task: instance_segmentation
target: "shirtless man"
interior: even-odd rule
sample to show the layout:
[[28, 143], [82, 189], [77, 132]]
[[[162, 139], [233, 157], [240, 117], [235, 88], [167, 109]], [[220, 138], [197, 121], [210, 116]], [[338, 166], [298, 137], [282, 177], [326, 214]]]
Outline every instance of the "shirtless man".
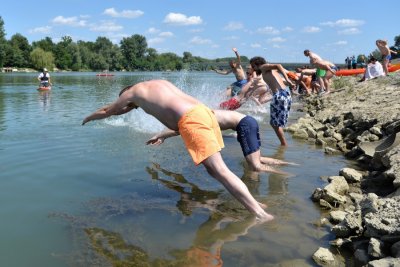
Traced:
[[[263, 79], [271, 90], [273, 95], [270, 106], [270, 114], [271, 118], [270, 123], [276, 134], [279, 139], [282, 146], [288, 146], [284, 135], [283, 127], [285, 127], [287, 123], [290, 109], [291, 105], [291, 97], [289, 89], [287, 89], [287, 85], [294, 88], [294, 84], [290, 80], [286, 74], [287, 70], [284, 69], [281, 64], [273, 64], [267, 63], [265, 59], [261, 57], [253, 57], [250, 61], [252, 68], [256, 71], [257, 75], [262, 74]], [[284, 78], [282, 80], [281, 74]]]
[[[257, 172], [268, 172], [282, 174], [288, 174], [275, 169], [267, 165], [283, 165], [294, 164], [268, 157], [262, 157], [260, 151], [261, 143], [259, 133], [259, 126], [257, 121], [252, 117], [235, 111], [219, 110], [213, 110], [221, 130], [233, 130], [237, 132], [237, 139], [241, 146], [243, 154], [251, 170]], [[166, 138], [179, 135], [179, 132], [167, 129], [149, 139], [146, 144], [159, 145], [163, 143]]]
[[237, 60], [238, 61], [232, 60], [229, 62], [231, 69], [222, 71], [221, 70], [213, 69], [216, 73], [226, 75], [232, 73], [234, 74], [236, 78], [236, 82], [232, 83], [227, 89], [227, 96], [234, 96], [239, 94], [242, 88], [247, 82], [245, 75], [245, 73], [241, 65], [240, 55], [239, 54], [237, 49], [236, 48], [232, 48], [236, 56]]
[[387, 42], [386, 40], [381, 40], [379, 39], [375, 41], [378, 48], [381, 53], [383, 62], [383, 69], [385, 73], [385, 75], [388, 75], [388, 65], [391, 59], [391, 53], [396, 54], [397, 54], [397, 52], [392, 50], [388, 47]]
[[115, 115], [122, 115], [134, 109], [141, 108], [147, 113], [153, 116], [168, 128], [179, 132], [193, 160], [196, 165], [203, 164], [210, 175], [223, 184], [226, 189], [242, 204], [261, 221], [269, 221], [274, 218], [264, 210], [265, 205], [256, 201], [240, 178], [230, 171], [224, 162], [220, 153], [221, 150], [224, 146], [220, 129], [217, 121], [213, 112], [199, 101], [191, 96], [186, 94], [169, 82], [164, 80], [153, 80], [151, 81], [141, 82], [135, 85], [126, 87], [120, 92], [119, 97], [116, 101], [99, 109], [84, 119], [82, 125], [90, 121], [102, 119]]
[[324, 60], [318, 55], [314, 53], [307, 49], [308, 50], [304, 50], [304, 55], [310, 58], [310, 64], [311, 64], [317, 67], [316, 72], [317, 79], [321, 80], [320, 81], [321, 86], [325, 88], [326, 94], [330, 94], [330, 79], [335, 75], [337, 68], [334, 64], [326, 60]]
[[242, 89], [238, 95], [234, 96], [228, 100], [221, 103], [220, 106], [221, 109], [230, 110], [235, 110], [241, 107], [241, 105], [245, 102], [250, 98], [259, 106], [271, 100], [272, 99], [272, 95], [267, 85], [261, 76], [257, 76], [253, 69], [249, 66], [246, 71], [247, 79], [248, 83], [244, 85]]

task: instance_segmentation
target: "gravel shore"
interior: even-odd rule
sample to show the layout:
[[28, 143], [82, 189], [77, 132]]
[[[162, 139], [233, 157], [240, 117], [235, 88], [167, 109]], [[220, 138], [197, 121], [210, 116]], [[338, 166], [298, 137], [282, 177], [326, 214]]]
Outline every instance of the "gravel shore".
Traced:
[[[355, 167], [340, 169], [336, 175], [327, 178], [327, 185], [323, 188], [316, 188], [310, 195], [313, 201], [317, 202], [324, 209], [329, 210], [327, 218], [321, 218], [321, 223], [330, 229], [337, 237], [327, 247], [318, 249], [313, 256], [314, 261], [321, 266], [400, 266], [400, 78], [400, 72], [384, 77], [364, 82], [358, 82], [360, 77], [335, 77], [333, 81], [333, 91], [330, 95], [308, 97], [304, 101], [303, 110], [306, 115], [286, 129], [293, 137], [313, 141], [329, 154], [342, 153], [349, 159], [353, 159], [356, 163]], [[352, 259], [344, 259], [331, 251], [339, 251], [353, 255]]]

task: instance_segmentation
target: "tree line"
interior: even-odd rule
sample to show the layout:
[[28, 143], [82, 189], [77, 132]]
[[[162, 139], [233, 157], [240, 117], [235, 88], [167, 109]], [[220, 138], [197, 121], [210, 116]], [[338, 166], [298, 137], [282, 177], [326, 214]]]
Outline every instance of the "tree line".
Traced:
[[[172, 71], [185, 69], [202, 71], [217, 68], [227, 67], [230, 60], [235, 59], [232, 57], [212, 59], [207, 59], [192, 55], [190, 52], [184, 52], [182, 58], [174, 53], [158, 53], [156, 49], [148, 47], [147, 41], [144, 36], [137, 34], [122, 39], [119, 44], [114, 44], [106, 37], [98, 37], [95, 42], [87, 41], [80, 41], [74, 42], [70, 36], [63, 36], [60, 41], [56, 43], [49, 37], [29, 43], [28, 39], [21, 34], [17, 33], [12, 36], [8, 41], [5, 37], [4, 22], [0, 15], [0, 68], [6, 67], [27, 68], [31, 68], [39, 70], [45, 67], [51, 70], [55, 68], [61, 70], [84, 71], [99, 71], [103, 70], [118, 71], [124, 70], [129, 71], [163, 71], [170, 70]], [[394, 50], [400, 50], [400, 35], [394, 38], [395, 44], [390, 48]], [[241, 60], [243, 64], [249, 63], [249, 59], [245, 56], [241, 56]], [[379, 59], [379, 51], [376, 50], [370, 53]]]
[[[163, 71], [170, 70], [172, 71], [185, 69], [190, 70], [207, 70], [214, 68], [226, 67], [232, 58], [220, 58], [212, 60], [194, 56], [189, 52], [184, 52], [181, 57], [174, 53], [158, 53], [156, 49], [148, 47], [147, 41], [144, 36], [137, 34], [122, 39], [118, 45], [113, 43], [106, 37], [98, 37], [95, 42], [78, 40], [76, 43], [70, 36], [63, 36], [60, 41], [56, 43], [49, 37], [30, 43], [26, 37], [18, 33], [14, 34], [8, 41], [5, 37], [4, 22], [0, 15], [0, 68], [6, 67], [42, 69], [45, 67], [51, 70], [56, 68], [60, 70], [83, 71], [100, 71], [104, 70], [117, 71]], [[242, 57], [242, 61], [248, 62], [248, 57]]]

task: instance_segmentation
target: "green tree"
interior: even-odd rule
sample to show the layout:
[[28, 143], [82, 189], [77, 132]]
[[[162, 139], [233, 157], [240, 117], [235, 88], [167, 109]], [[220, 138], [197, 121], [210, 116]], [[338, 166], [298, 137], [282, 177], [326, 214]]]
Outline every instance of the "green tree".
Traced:
[[80, 52], [80, 50], [77, 44], [73, 42], [72, 42], [67, 46], [67, 50], [69, 54], [70, 53], [72, 57], [71, 65], [67, 67], [74, 71], [78, 71], [81, 69], [82, 63]]
[[69, 36], [63, 36], [61, 40], [61, 41], [56, 44], [54, 53], [55, 59], [55, 63], [58, 69], [69, 69], [72, 65], [73, 59], [73, 55], [70, 54], [67, 48], [72, 42], [72, 38]]
[[136, 34], [130, 37], [123, 38], [120, 43], [121, 52], [124, 58], [124, 67], [129, 70], [134, 70], [141, 69], [146, 59], [145, 54], [147, 50], [147, 42], [145, 37], [141, 35]]
[[77, 45], [78, 45], [80, 53], [81, 59], [81, 68], [84, 69], [89, 69], [94, 70], [96, 69], [91, 67], [92, 57], [93, 59], [96, 55], [94, 52], [94, 43], [92, 42], [78, 41]]
[[44, 68], [45, 67], [51, 69], [53, 69], [54, 63], [54, 57], [52, 53], [53, 52], [47, 52], [42, 49], [43, 48], [38, 47], [34, 49], [30, 54], [32, 65], [35, 69], [39, 70]]
[[0, 17], [0, 67], [1, 69], [4, 65], [6, 58], [5, 60], [6, 54], [6, 42], [7, 44], [5, 37], [4, 22], [1, 16]]
[[394, 46], [398, 48], [396, 49], [400, 49], [400, 35], [396, 36], [394, 39], [395, 43]]
[[144, 62], [143, 69], [146, 70], [151, 71], [155, 71], [160, 69], [160, 67], [158, 59], [159, 56], [157, 50], [153, 48], [148, 48], [146, 54], [146, 58]]
[[159, 58], [161, 70], [182, 70], [183, 66], [182, 58], [173, 53], [164, 53], [160, 54]]
[[8, 42], [12, 49], [12, 54], [10, 60], [12, 62], [9, 62], [10, 66], [21, 67], [30, 67], [30, 53], [32, 50], [31, 46], [28, 41], [27, 38], [18, 33], [11, 37], [10, 41]]
[[192, 63], [193, 61], [193, 57], [191, 53], [189, 52], [184, 52], [183, 55], [183, 63]]
[[46, 37], [46, 38], [32, 43], [32, 47], [33, 49], [37, 48], [41, 48], [43, 50], [47, 52], [54, 52], [55, 50], [55, 45], [50, 37]]
[[98, 37], [95, 42], [94, 45], [94, 51], [99, 55], [103, 56], [103, 57], [107, 64], [108, 65], [106, 69], [118, 70], [122, 69], [122, 65], [123, 57], [121, 52], [118, 46], [114, 45], [108, 38], [104, 37]]

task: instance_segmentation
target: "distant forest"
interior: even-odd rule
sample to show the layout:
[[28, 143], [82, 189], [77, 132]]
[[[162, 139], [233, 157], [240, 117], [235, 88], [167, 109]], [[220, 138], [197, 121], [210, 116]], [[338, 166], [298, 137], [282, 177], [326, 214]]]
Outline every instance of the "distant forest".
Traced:
[[[21, 68], [31, 68], [39, 70], [45, 67], [51, 70], [57, 69], [59, 70], [82, 71], [100, 71], [104, 70], [117, 71], [164, 71], [169, 70], [173, 71], [186, 70], [193, 70], [200, 71], [209, 70], [213, 68], [224, 68], [228, 67], [228, 62], [235, 57], [210, 59], [194, 56], [189, 52], [184, 52], [182, 57], [172, 53], [158, 53], [156, 49], [148, 47], [146, 39], [144, 36], [137, 34], [122, 39], [118, 45], [112, 43], [107, 37], [98, 37], [95, 42], [80, 41], [74, 42], [70, 36], [64, 36], [58, 43], [54, 43], [50, 37], [48, 37], [30, 44], [27, 38], [18, 33], [11, 36], [10, 40], [6, 40], [3, 20], [0, 15], [0, 68], [6, 67]], [[395, 45], [391, 48], [398, 51], [400, 47], [400, 35], [395, 37]], [[241, 60], [243, 64], [249, 63], [249, 59], [245, 56], [241, 56]], [[375, 55], [380, 52], [376, 51], [370, 52]]]

